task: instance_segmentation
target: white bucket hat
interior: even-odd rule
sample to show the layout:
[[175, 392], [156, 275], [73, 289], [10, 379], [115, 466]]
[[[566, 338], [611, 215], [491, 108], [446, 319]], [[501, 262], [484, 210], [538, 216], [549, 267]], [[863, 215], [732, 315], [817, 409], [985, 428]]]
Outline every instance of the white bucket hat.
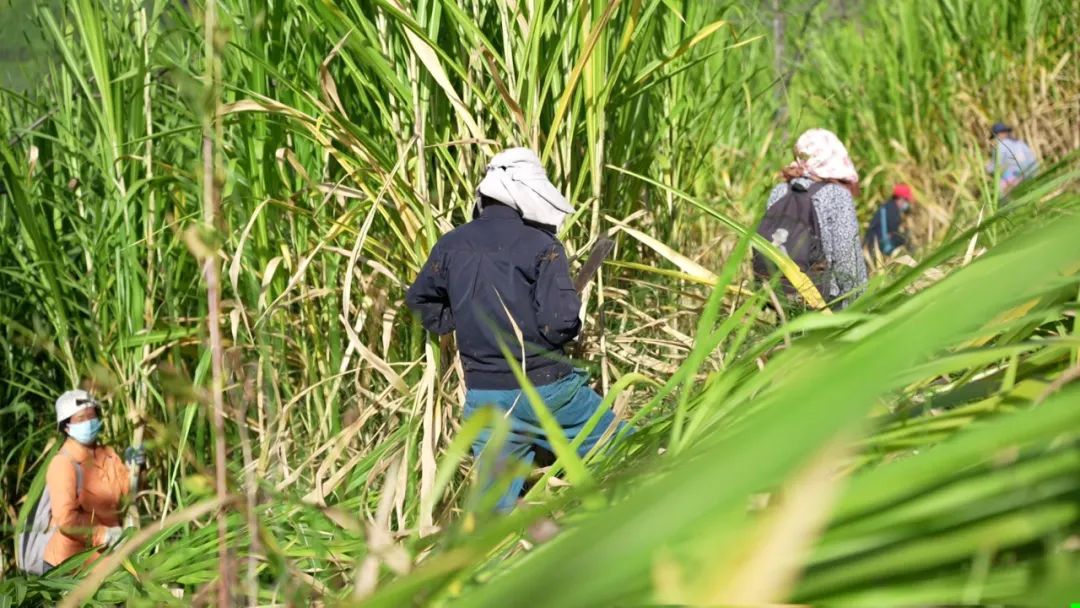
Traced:
[[99, 403], [85, 390], [76, 389], [64, 392], [55, 402], [56, 416], [56, 421], [58, 425], [62, 423], [70, 418], [80, 411], [90, 408], [94, 408], [99, 407]]

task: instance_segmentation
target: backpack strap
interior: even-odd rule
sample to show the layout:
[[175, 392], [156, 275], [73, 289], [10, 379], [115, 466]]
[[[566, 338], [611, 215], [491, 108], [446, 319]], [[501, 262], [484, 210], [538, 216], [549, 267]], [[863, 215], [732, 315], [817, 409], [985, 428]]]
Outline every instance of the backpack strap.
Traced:
[[797, 178], [788, 181], [786, 183], [788, 187], [788, 194], [795, 196], [814, 196], [819, 190], [833, 182], [821, 182], [813, 181], [808, 187], [798, 182], [797, 179], [807, 179], [805, 178]]
[[798, 178], [787, 181], [787, 184], [790, 192], [794, 195], [801, 195], [805, 194], [811, 196], [815, 195], [819, 190], [833, 182], [829, 182], [811, 181], [810, 186], [805, 186], [797, 181], [799, 179], [808, 179], [806, 178]]
[[61, 448], [61, 453], [65, 455], [72, 463], [74, 467], [76, 475], [76, 497], [78, 498], [81, 494], [83, 490], [83, 469], [81, 463], [76, 460], [65, 448]]

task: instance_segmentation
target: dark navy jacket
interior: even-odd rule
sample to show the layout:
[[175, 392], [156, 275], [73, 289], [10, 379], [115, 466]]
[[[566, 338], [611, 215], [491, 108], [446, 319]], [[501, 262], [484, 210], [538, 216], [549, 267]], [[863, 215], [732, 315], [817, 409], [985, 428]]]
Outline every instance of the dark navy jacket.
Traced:
[[890, 198], [876, 211], [870, 222], [864, 241], [866, 247], [872, 251], [876, 245], [885, 256], [891, 254], [893, 250], [907, 244], [907, 237], [903, 229], [902, 223], [903, 219], [899, 204], [895, 198]]
[[573, 286], [564, 249], [552, 232], [526, 224], [515, 209], [500, 204], [486, 204], [480, 216], [443, 236], [433, 248], [429, 258], [407, 293], [406, 303], [421, 319], [425, 328], [440, 335], [456, 330], [457, 344], [465, 375], [466, 386], [471, 389], [515, 389], [519, 386], [499, 346], [499, 337], [519, 364], [524, 348], [526, 376], [536, 386], [549, 384], [569, 374], [574, 368], [563, 355], [563, 346], [574, 338], [580, 330], [580, 299]]

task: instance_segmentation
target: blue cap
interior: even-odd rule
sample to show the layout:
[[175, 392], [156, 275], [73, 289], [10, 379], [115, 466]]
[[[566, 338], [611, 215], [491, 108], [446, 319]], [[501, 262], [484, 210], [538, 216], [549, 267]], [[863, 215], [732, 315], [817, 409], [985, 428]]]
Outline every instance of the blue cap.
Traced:
[[991, 132], [991, 139], [1001, 133], [1011, 132], [1013, 130], [1012, 127], [1002, 122], [997, 122], [992, 125]]

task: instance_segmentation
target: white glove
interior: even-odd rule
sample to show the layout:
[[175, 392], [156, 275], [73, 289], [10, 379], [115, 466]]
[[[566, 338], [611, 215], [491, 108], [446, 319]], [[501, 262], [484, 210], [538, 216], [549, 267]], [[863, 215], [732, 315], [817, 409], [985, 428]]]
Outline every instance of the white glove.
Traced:
[[115, 546], [121, 538], [123, 534], [123, 528], [118, 526], [114, 526], [106, 528], [103, 543], [105, 546], [111, 548]]

